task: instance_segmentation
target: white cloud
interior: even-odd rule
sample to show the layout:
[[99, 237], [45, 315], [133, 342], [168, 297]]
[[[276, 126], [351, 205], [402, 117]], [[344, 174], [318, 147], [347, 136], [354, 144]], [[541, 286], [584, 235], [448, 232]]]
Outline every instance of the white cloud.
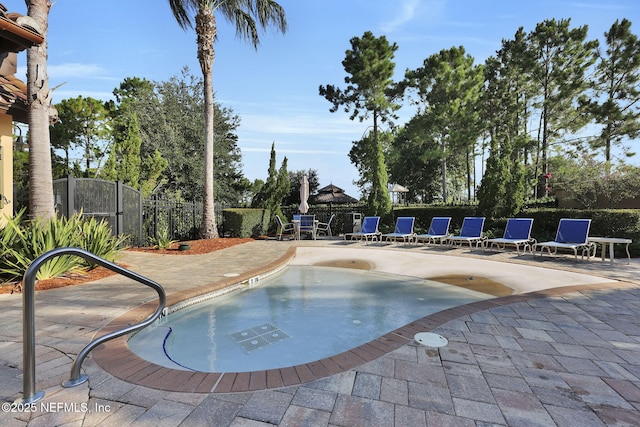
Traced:
[[335, 137], [341, 135], [346, 137], [352, 135], [355, 129], [358, 128], [354, 123], [340, 116], [333, 116], [328, 113], [323, 117], [318, 115], [289, 113], [283, 111], [273, 114], [265, 114], [245, 113], [241, 115], [241, 130], [245, 132], [252, 132], [275, 135], [286, 136], [296, 135], [301, 136], [318, 136], [322, 135]]
[[382, 31], [389, 33], [398, 29], [402, 26], [412, 21], [426, 13], [429, 17], [430, 20], [434, 20], [434, 18], [442, 16], [445, 8], [446, 2], [445, 0], [430, 0], [426, 1], [422, 0], [403, 0], [398, 6], [398, 10], [391, 20], [383, 23], [381, 26]]
[[65, 78], [104, 78], [106, 73], [104, 69], [98, 65], [94, 64], [72, 63], [63, 63], [65, 64], [53, 65], [47, 65], [47, 71], [50, 78], [60, 79]]
[[78, 91], [76, 90], [62, 90], [66, 86], [62, 85], [59, 89], [54, 90], [52, 94], [54, 102], [55, 103], [59, 102], [64, 99], [76, 98], [79, 96], [86, 98], [90, 97], [96, 99], [105, 101], [115, 98], [112, 92], [95, 91], [87, 90]]

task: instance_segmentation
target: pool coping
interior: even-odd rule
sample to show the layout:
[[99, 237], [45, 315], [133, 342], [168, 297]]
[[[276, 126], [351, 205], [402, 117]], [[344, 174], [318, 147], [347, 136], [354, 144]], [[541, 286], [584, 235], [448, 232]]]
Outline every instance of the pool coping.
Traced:
[[[128, 342], [130, 335], [122, 336], [102, 344], [92, 351], [91, 358], [104, 370], [115, 377], [130, 383], [163, 391], [205, 393], [225, 393], [250, 392], [299, 385], [344, 372], [383, 356], [413, 341], [416, 333], [430, 331], [460, 317], [506, 305], [579, 291], [617, 288], [633, 285], [622, 282], [607, 283], [559, 287], [479, 301], [443, 310], [412, 322], [367, 343], [333, 356], [315, 361], [290, 367], [248, 372], [222, 373], [178, 370], [157, 365], [138, 356], [129, 349]], [[167, 307], [268, 274], [288, 264], [295, 255], [297, 249], [293, 246], [278, 260], [234, 277], [224, 279], [167, 296]], [[157, 308], [156, 299], [138, 306], [114, 319], [96, 333], [96, 337], [142, 321]]]

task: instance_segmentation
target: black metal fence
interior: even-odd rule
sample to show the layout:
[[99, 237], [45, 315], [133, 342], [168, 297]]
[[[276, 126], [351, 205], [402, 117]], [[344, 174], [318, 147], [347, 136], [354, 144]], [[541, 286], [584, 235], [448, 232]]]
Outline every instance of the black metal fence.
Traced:
[[[132, 246], [150, 246], [160, 238], [180, 241], [193, 240], [199, 238], [203, 212], [203, 205], [201, 201], [177, 201], [155, 195], [142, 201], [140, 192], [119, 182], [113, 182], [97, 179], [68, 177], [54, 181], [54, 193], [57, 212], [67, 217], [82, 210], [83, 215], [105, 220], [112, 228], [114, 235], [129, 235], [128, 244]], [[335, 214], [331, 224], [333, 235], [353, 230], [357, 220], [363, 216], [364, 206], [357, 204], [351, 205], [311, 205], [308, 212], [322, 222], [328, 222], [331, 216]], [[216, 221], [220, 235], [224, 236], [223, 210], [226, 206], [216, 203], [215, 207]], [[284, 215], [291, 219], [294, 214], [298, 214], [297, 206], [282, 207]]]
[[83, 216], [93, 217], [99, 220], [104, 220], [110, 225], [114, 235], [129, 235], [129, 245], [139, 245], [142, 240], [142, 202], [140, 192], [123, 184], [121, 181], [113, 182], [97, 179], [70, 177], [54, 180], [53, 185], [55, 206], [58, 213], [68, 218], [77, 212], [82, 211]]
[[[154, 196], [143, 201], [140, 192], [123, 184], [121, 181], [113, 182], [98, 179], [69, 177], [55, 180], [53, 184], [56, 211], [67, 218], [77, 212], [82, 211], [83, 215], [106, 221], [110, 226], [114, 235], [128, 235], [127, 244], [133, 246], [149, 246], [161, 235], [171, 240], [191, 240], [197, 238], [202, 219], [202, 202], [175, 201]], [[222, 219], [222, 206], [216, 203], [216, 218], [220, 227]]]
[[143, 246], [148, 246], [152, 244], [154, 240], [163, 235], [172, 240], [193, 240], [197, 238], [202, 221], [203, 207], [202, 202], [197, 202], [177, 201], [166, 199], [157, 196], [153, 196], [143, 202], [143, 230], [144, 239], [142, 243]]

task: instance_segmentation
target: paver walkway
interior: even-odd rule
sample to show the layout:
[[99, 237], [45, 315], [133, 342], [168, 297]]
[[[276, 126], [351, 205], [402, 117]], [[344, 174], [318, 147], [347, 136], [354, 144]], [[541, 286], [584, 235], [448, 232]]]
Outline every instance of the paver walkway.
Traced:
[[[104, 425], [201, 426], [459, 426], [575, 426], [640, 425], [640, 281], [640, 263], [608, 265], [599, 261], [575, 264], [561, 260], [533, 260], [508, 254], [490, 255], [511, 262], [578, 271], [624, 280], [618, 283], [535, 296], [511, 297], [507, 304], [480, 311], [460, 308], [447, 319], [433, 322], [435, 332], [447, 337], [449, 345], [438, 349], [420, 346], [411, 342], [377, 359], [337, 374], [300, 385], [254, 392], [232, 393], [181, 393], [151, 389], [119, 380], [102, 369], [90, 357], [83, 363], [90, 382], [65, 390], [58, 385], [68, 377], [71, 360], [99, 329], [137, 304], [154, 298], [154, 292], [116, 276], [76, 287], [37, 293], [37, 387], [47, 393], [42, 401], [19, 412], [4, 405], [0, 417], [0, 426]], [[258, 241], [211, 254], [196, 256], [166, 256], [129, 253], [124, 260], [132, 270], [161, 283], [169, 293], [184, 292], [200, 284], [223, 280], [229, 273], [240, 274], [283, 257], [293, 242]], [[0, 401], [7, 404], [22, 395], [21, 296], [0, 295]], [[487, 256], [456, 249], [452, 256]], [[430, 251], [424, 248], [393, 247], [387, 250]], [[332, 242], [301, 242], [305, 245], [326, 245]]]

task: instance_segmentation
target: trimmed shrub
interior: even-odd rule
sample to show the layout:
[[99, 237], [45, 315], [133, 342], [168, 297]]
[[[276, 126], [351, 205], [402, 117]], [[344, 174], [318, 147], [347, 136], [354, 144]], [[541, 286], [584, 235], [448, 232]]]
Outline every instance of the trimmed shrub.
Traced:
[[223, 209], [224, 232], [232, 237], [256, 237], [266, 234], [269, 228], [270, 212], [268, 209], [253, 208], [235, 208], [231, 209]]

